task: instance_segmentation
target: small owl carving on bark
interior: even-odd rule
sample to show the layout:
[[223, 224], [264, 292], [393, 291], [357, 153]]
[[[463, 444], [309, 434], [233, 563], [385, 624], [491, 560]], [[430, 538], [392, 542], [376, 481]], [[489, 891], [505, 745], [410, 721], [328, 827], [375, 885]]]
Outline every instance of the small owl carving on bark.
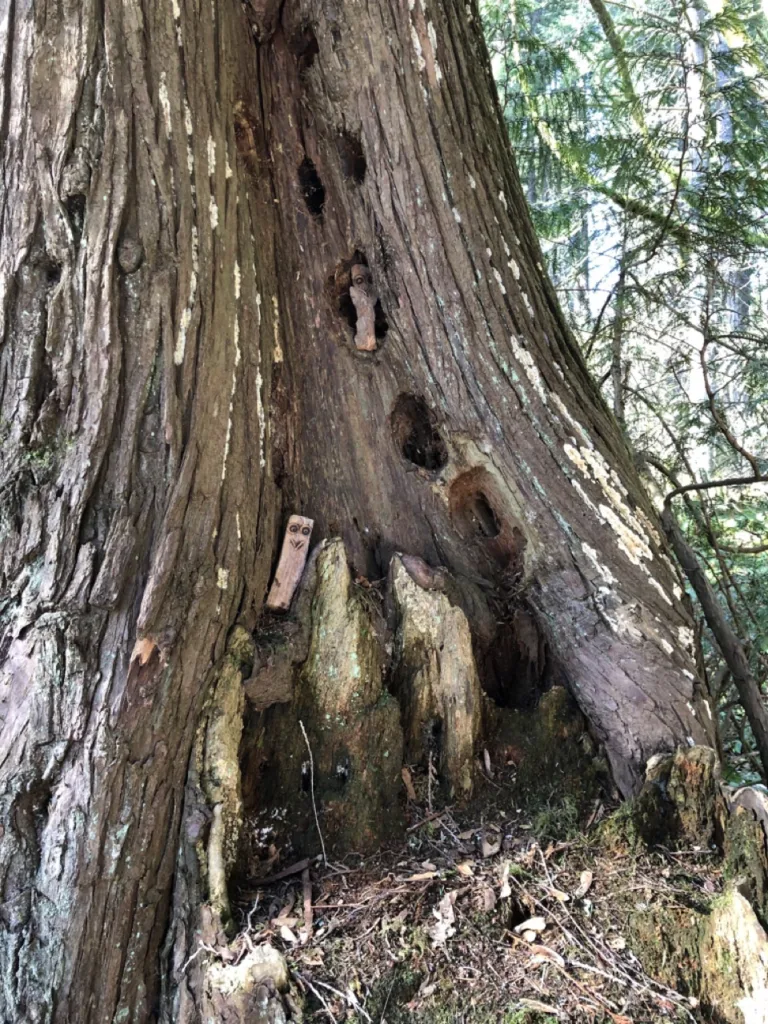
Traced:
[[377, 350], [377, 344], [375, 328], [375, 308], [377, 297], [374, 292], [372, 274], [367, 266], [357, 263], [351, 267], [350, 297], [357, 313], [355, 343], [357, 350], [370, 352]]
[[288, 522], [277, 570], [265, 606], [272, 611], [287, 611], [289, 608], [305, 567], [314, 520], [297, 515], [292, 515]]

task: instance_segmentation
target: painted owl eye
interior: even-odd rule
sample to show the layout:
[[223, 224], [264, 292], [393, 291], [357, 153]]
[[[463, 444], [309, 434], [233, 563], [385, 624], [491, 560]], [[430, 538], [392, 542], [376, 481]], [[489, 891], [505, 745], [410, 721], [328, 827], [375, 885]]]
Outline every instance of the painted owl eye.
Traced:
[[297, 533], [299, 530], [299, 525], [294, 523], [289, 526], [289, 532], [293, 533]]
[[365, 277], [361, 276], [356, 276], [354, 279], [354, 284], [358, 286], [363, 285], [365, 282]]
[[304, 536], [308, 536], [310, 533], [310, 528], [306, 526], [304, 526], [301, 531]]

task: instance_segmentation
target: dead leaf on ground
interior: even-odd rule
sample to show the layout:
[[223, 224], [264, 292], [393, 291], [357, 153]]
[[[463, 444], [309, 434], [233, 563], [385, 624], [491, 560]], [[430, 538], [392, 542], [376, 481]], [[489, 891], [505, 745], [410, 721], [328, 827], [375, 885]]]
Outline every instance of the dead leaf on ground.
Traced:
[[549, 895], [551, 895], [561, 903], [565, 903], [570, 901], [570, 896], [565, 892], [559, 889], [553, 887], [548, 889]]
[[607, 939], [607, 944], [613, 951], [621, 951], [625, 949], [627, 944], [625, 938], [620, 935], [615, 935]]
[[456, 892], [449, 892], [444, 895], [437, 906], [433, 908], [432, 913], [436, 920], [428, 927], [427, 931], [435, 946], [444, 945], [448, 938], [455, 934], [455, 915], [453, 906], [456, 896]]
[[587, 893], [591, 887], [593, 882], [593, 872], [589, 870], [585, 870], [581, 872], [579, 886], [574, 890], [573, 894], [574, 898], [579, 899], [583, 898]]
[[501, 848], [501, 836], [490, 836], [483, 834], [480, 845], [480, 851], [483, 858], [487, 858], [493, 856], [499, 852]]
[[459, 863], [456, 867], [457, 872], [464, 877], [473, 877], [474, 873], [473, 862], [469, 861]]
[[528, 931], [532, 931], [536, 934], [542, 932], [546, 929], [547, 925], [546, 919], [541, 916], [534, 916], [521, 923], [514, 928], [515, 934], [522, 934]]
[[408, 799], [413, 802], [417, 802], [417, 795], [413, 783], [411, 773], [407, 766], [403, 766], [401, 770], [401, 775], [406, 791]]
[[511, 863], [510, 861], [505, 861], [502, 873], [501, 883], [499, 895], [500, 899], [504, 899], [511, 896], [511, 887], [509, 883], [509, 878]]
[[565, 967], [565, 959], [558, 953], [549, 947], [535, 943], [531, 945], [531, 952], [534, 954], [531, 959], [531, 964], [537, 964], [547, 962], [553, 962], [561, 967]]
[[557, 1008], [535, 999], [527, 998], [520, 998], [518, 1001], [519, 1005], [523, 1008], [545, 1013], [550, 1013], [559, 1016], [561, 1011]]
[[408, 882], [417, 882], [429, 880], [436, 878], [438, 874], [437, 870], [433, 870], [414, 874], [405, 878], [401, 879], [401, 881]]
[[476, 895], [476, 902], [481, 912], [485, 913], [489, 913], [496, 907], [496, 896], [491, 886], [487, 885], [482, 885]]
[[297, 944], [299, 940], [287, 925], [283, 924], [279, 929], [280, 938], [284, 941], [292, 945]]

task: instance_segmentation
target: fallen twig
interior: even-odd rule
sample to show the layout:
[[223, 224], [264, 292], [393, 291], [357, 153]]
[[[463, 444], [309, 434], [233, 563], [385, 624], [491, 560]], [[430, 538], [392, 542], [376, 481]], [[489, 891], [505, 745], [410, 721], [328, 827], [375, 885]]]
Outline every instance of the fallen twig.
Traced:
[[310, 784], [311, 798], [316, 826], [321, 846], [324, 864], [327, 868], [328, 862], [324, 841], [320, 825], [315, 798], [314, 785], [314, 763], [312, 751], [303, 721], [299, 720], [299, 724], [302, 732], [309, 755], [310, 773]]
[[451, 809], [451, 807], [447, 807], [439, 811], [435, 811], [428, 814], [420, 821], [408, 827], [406, 831], [409, 833], [416, 830], [431, 821], [436, 820], [442, 817]]

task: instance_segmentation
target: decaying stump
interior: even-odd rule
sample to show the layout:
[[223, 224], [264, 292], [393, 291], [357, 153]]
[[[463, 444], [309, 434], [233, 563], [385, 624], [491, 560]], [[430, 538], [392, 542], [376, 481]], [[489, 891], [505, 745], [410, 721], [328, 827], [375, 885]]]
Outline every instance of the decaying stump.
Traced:
[[632, 812], [639, 836], [646, 842], [673, 846], [723, 849], [727, 889], [709, 908], [646, 906], [633, 912], [630, 921], [631, 944], [649, 973], [697, 999], [712, 1018], [730, 1024], [766, 1024], [768, 1020], [768, 939], [765, 928], [768, 905], [768, 820], [765, 787], [744, 787], [735, 791], [721, 783], [716, 753], [708, 748], [694, 747], [650, 760], [645, 784]]
[[646, 843], [718, 845], [722, 838], [726, 813], [720, 794], [720, 769], [715, 751], [707, 747], [696, 746], [688, 749], [681, 748], [672, 754], [655, 756], [648, 763], [645, 782], [634, 808], [634, 817], [640, 836]]
[[[244, 746], [244, 771], [249, 777], [249, 812], [254, 822], [246, 839], [244, 859], [253, 866], [258, 848], [270, 842], [275, 829], [283, 824], [297, 854], [319, 849], [315, 812], [319, 808], [328, 849], [372, 849], [397, 826], [403, 743], [397, 703], [384, 686], [387, 659], [384, 647], [384, 619], [372, 600], [365, 601], [363, 590], [353, 583], [341, 540], [323, 543], [308, 577], [306, 601], [300, 606], [311, 622], [307, 658], [295, 672], [293, 703], [268, 709], [255, 719]], [[269, 793], [269, 806], [264, 805], [264, 793]]]
[[[434, 569], [413, 555], [393, 555], [383, 593], [363, 580], [353, 581], [344, 543], [338, 539], [321, 543], [312, 554], [291, 613], [283, 617], [265, 616], [257, 630], [253, 674], [245, 684], [247, 703], [241, 755], [244, 819], [237, 876], [246, 880], [273, 873], [286, 861], [322, 852], [321, 832], [327, 852], [369, 851], [402, 833], [404, 796], [401, 769], [406, 764], [431, 775], [444, 798], [463, 800], [472, 795], [485, 749], [494, 765], [515, 764], [530, 798], [549, 800], [560, 786], [579, 812], [593, 799], [606, 767], [597, 756], [583, 719], [562, 687], [549, 691], [534, 712], [499, 706], [483, 688], [490, 680], [476, 665], [476, 647], [483, 653], [488, 638], [473, 636], [467, 611], [472, 601], [443, 568]], [[526, 673], [519, 681], [528, 704], [530, 683]]]
[[[391, 583], [399, 619], [395, 642], [395, 663], [393, 669], [393, 688], [401, 702], [406, 762], [426, 766], [434, 753], [439, 773], [451, 789], [461, 796], [468, 796], [472, 790], [475, 756], [482, 725], [483, 697], [474, 658], [470, 628], [464, 612], [451, 604], [445, 594], [420, 584], [399, 555], [391, 563]], [[428, 574], [428, 567], [422, 566], [422, 578]]]

